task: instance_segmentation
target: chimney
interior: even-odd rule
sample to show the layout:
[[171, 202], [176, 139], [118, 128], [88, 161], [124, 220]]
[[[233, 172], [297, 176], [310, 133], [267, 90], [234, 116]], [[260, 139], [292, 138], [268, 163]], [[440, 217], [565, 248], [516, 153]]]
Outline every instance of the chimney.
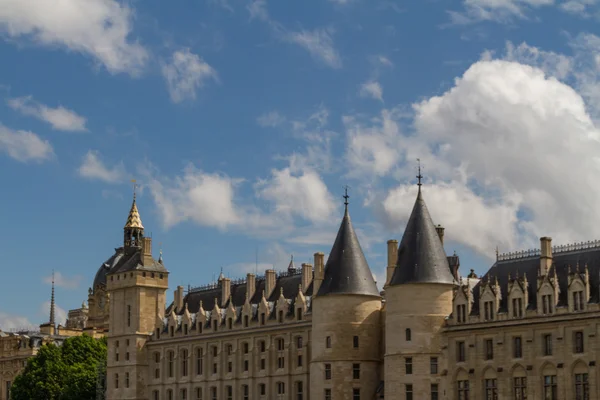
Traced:
[[540, 237], [540, 245], [541, 249], [540, 256], [540, 275], [546, 275], [551, 267], [553, 258], [552, 253], [552, 247], [551, 243], [552, 239], [549, 237]]
[[256, 287], [256, 278], [255, 274], [249, 273], [248, 272], [246, 283], [247, 281], [246, 288], [247, 292], [249, 301], [251, 301], [255, 293]]
[[223, 278], [221, 282], [221, 307], [225, 307], [225, 306], [231, 295], [231, 280], [228, 278]]
[[183, 286], [177, 286], [177, 288], [174, 292], [174, 303], [176, 312], [183, 310], [184, 289]]
[[444, 244], [444, 234], [445, 228], [438, 224], [435, 229], [439, 237], [443, 247]]
[[143, 240], [143, 252], [142, 263], [144, 266], [151, 265], [153, 264], [152, 253], [152, 238], [148, 237], [144, 237]]
[[313, 296], [316, 295], [324, 279], [324, 253], [320, 252], [314, 253], [314, 273]]
[[305, 294], [310, 284], [313, 279], [313, 271], [312, 266], [311, 264], [303, 263], [302, 266], [302, 290]]
[[265, 297], [268, 299], [271, 295], [274, 289], [275, 289], [276, 281], [276, 274], [275, 270], [271, 269], [267, 270], [266, 271], [265, 292]]
[[396, 265], [398, 257], [398, 241], [393, 239], [387, 241], [387, 255], [388, 257], [386, 273], [386, 281], [384, 286], [388, 285], [393, 275]]

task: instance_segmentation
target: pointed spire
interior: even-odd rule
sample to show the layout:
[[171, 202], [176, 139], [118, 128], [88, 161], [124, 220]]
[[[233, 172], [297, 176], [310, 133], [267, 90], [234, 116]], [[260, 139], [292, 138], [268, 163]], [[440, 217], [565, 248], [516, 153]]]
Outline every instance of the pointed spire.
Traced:
[[294, 257], [292, 253], [290, 262], [288, 266], [288, 272], [290, 272], [292, 273], [296, 271], [296, 268], [294, 262]]
[[325, 266], [324, 275], [324, 279], [318, 291], [317, 296], [321, 296], [329, 294], [354, 294], [380, 296], [371, 271], [366, 260], [351, 222], [348, 210], [348, 196], [346, 187], [344, 198], [345, 212], [336, 238]]
[[420, 194], [422, 183], [422, 181], [421, 183], [423, 177], [421, 173], [421, 163], [419, 158], [417, 158], [418, 166], [418, 175], [416, 176], [418, 181], [417, 186], [418, 184], [419, 192]]
[[136, 202], [136, 192], [137, 184], [135, 184], [135, 180], [131, 181], [134, 182], [133, 196], [133, 200], [132, 204], [125, 227], [126, 228], [135, 228], [143, 230], [144, 229]]
[[52, 284], [51, 293], [50, 313], [50, 317], [49, 322], [52, 326], [55, 326], [55, 274], [53, 269], [52, 271], [52, 281], [51, 286]]
[[398, 251], [398, 258], [395, 270], [389, 284], [391, 286], [410, 283], [437, 283], [452, 284], [454, 280], [442, 243], [433, 223], [421, 191], [421, 174], [419, 166], [418, 184], [419, 188], [416, 200], [411, 214], [406, 226]]

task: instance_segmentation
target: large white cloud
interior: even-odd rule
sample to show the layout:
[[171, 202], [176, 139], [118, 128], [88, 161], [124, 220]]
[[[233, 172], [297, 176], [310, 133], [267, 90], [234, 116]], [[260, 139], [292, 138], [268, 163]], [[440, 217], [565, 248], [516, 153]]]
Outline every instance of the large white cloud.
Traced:
[[100, 157], [99, 151], [89, 150], [83, 158], [82, 163], [78, 169], [78, 174], [82, 177], [93, 180], [98, 180], [110, 183], [119, 183], [124, 180], [126, 173], [125, 168], [122, 162], [116, 164], [111, 166], [107, 166]]
[[104, 66], [111, 73], [123, 72], [138, 73], [145, 63], [148, 57], [147, 51], [138, 43], [130, 39], [133, 12], [129, 7], [115, 0], [0, 0], [0, 30], [14, 38], [29, 38], [40, 44], [50, 46], [59, 46], [75, 51], [90, 55]]
[[35, 162], [42, 162], [53, 158], [55, 154], [53, 148], [49, 142], [41, 138], [33, 132], [21, 130], [14, 130], [5, 126], [0, 123], [0, 152], [4, 152], [17, 161], [26, 162], [32, 161]]

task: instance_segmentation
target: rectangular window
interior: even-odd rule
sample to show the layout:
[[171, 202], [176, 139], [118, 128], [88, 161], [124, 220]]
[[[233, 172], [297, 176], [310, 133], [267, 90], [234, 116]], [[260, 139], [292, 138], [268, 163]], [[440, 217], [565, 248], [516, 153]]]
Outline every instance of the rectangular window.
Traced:
[[246, 372], [249, 370], [249, 362], [248, 360], [244, 360], [243, 365], [243, 371]]
[[298, 355], [297, 358], [297, 367], [302, 367], [303, 364], [303, 360], [302, 355]]
[[249, 386], [247, 385], [242, 385], [242, 390], [243, 400], [249, 400]]
[[485, 379], [484, 384], [485, 396], [485, 400], [498, 400], [497, 380], [495, 379]]
[[266, 394], [266, 385], [264, 384], [259, 384], [259, 392], [261, 396], [267, 395]]
[[180, 396], [181, 400], [187, 400], [187, 389], [181, 389], [180, 393], [181, 397]]
[[278, 358], [278, 369], [284, 369], [285, 367], [285, 357], [281, 356], [279, 357]]
[[227, 400], [233, 400], [233, 387], [231, 386], [226, 386]]
[[130, 353], [128, 352], [126, 352], [126, 356], [125, 357], [126, 361], [129, 361], [130, 357]]
[[578, 332], [574, 332], [574, 353], [583, 353], [584, 351], [584, 336], [582, 331], [576, 331]]
[[266, 368], [266, 362], [265, 358], [261, 358], [260, 361], [260, 369], [263, 370]]
[[297, 381], [295, 387], [296, 385], [296, 400], [303, 400], [303, 382], [301, 381]]
[[196, 374], [198, 375], [202, 375], [203, 373], [203, 349], [201, 348], [197, 348], [196, 353]]
[[353, 391], [353, 400], [360, 400], [360, 389], [358, 388], [354, 388]]
[[197, 389], [196, 387], [196, 400], [202, 400], [203, 396], [202, 397], [203, 391], [202, 393], [202, 388], [198, 387]]
[[359, 336], [353, 336], [353, 348], [358, 348], [359, 346]]
[[486, 301], [488, 302], [484, 302], [485, 315], [485, 319], [486, 321], [493, 320], [494, 316], [494, 312], [493, 301]]
[[411, 375], [412, 373], [412, 357], [408, 357], [406, 358], [405, 359], [405, 374], [407, 375]]
[[302, 349], [303, 345], [303, 340], [302, 336], [297, 336], [296, 339], [296, 345], [297, 349]]
[[284, 339], [278, 339], [277, 341], [277, 345], [278, 351], [284, 351], [285, 349], [285, 344]]
[[544, 295], [542, 296], [543, 310], [543, 314], [552, 314], [553, 310], [552, 300], [552, 296], [550, 295]]
[[212, 370], [213, 375], [217, 374], [218, 369], [217, 364], [218, 363], [213, 363], [213, 372]]
[[215, 387], [211, 387], [210, 392], [211, 390], [211, 400], [217, 400], [217, 388]]
[[405, 396], [406, 400], [413, 400], [413, 385], [411, 384], [406, 384], [405, 387]]
[[545, 334], [543, 337], [544, 355], [547, 356], [551, 356], [553, 353], [553, 348], [552, 343], [553, 345], [552, 339], [552, 335], [550, 334]]
[[281, 309], [278, 314], [279, 314], [279, 322], [282, 323], [283, 323], [284, 319], [284, 313]]
[[261, 341], [260, 344], [260, 352], [265, 352], [266, 350], [266, 343], [263, 341]]
[[168, 377], [171, 378], [173, 377], [174, 371], [174, 354], [171, 350], [168, 354]]
[[181, 365], [182, 369], [182, 376], [186, 377], [187, 375], [188, 377], [188, 350], [183, 349], [181, 353], [182, 358], [181, 362], [183, 363]]
[[466, 360], [465, 343], [464, 341], [460, 341], [456, 343], [457, 347], [456, 348], [457, 352], [457, 356], [456, 357], [458, 362], [463, 362]]
[[125, 387], [128, 388], [129, 388], [129, 372], [126, 372], [125, 375]]
[[331, 378], [331, 364], [325, 364], [325, 380], [330, 380]]
[[431, 400], [439, 400], [439, 389], [438, 384], [431, 384]]
[[356, 363], [354, 364], [353, 365], [353, 379], [356, 380], [360, 379], [360, 364]]
[[327, 336], [326, 339], [326, 348], [331, 348], [331, 336]]
[[331, 400], [331, 389], [325, 389], [324, 392], [324, 400]]
[[431, 357], [430, 360], [430, 374], [435, 375], [439, 374], [438, 373], [438, 358], [436, 357]]
[[493, 347], [493, 339], [486, 339], [485, 342], [485, 359], [488, 360], [493, 360], [494, 356]]
[[519, 336], [515, 336], [517, 337], [513, 337], [513, 358], [522, 358], [522, 338]]
[[117, 373], [115, 373], [114, 378], [115, 388], [119, 389], [119, 377]]
[[232, 364], [233, 364], [230, 360], [228, 363], [228, 373], [232, 373]]
[[218, 329], [218, 322], [217, 320], [213, 320], [213, 331], [215, 331], [215, 333]]
[[575, 400], [590, 400], [589, 392], [588, 373], [584, 373], [582, 374], [575, 374]]
[[167, 389], [167, 399], [170, 400], [174, 400], [173, 397], [173, 392], [170, 388], [168, 391]]
[[246, 315], [244, 317], [244, 327], [248, 327], [249, 325], [249, 317], [250, 316]]
[[514, 400], [526, 400], [527, 398], [527, 378], [525, 377], [517, 377], [513, 378], [513, 394]]
[[213, 357], [217, 357], [218, 352], [218, 348], [215, 346], [213, 346], [212, 349]]
[[131, 325], [131, 305], [128, 305], [127, 308], [127, 322], [129, 328]]
[[266, 321], [265, 317], [265, 313], [261, 313], [260, 317], [261, 323], [261, 325], [265, 325], [265, 321]]
[[302, 320], [302, 315], [303, 313], [301, 308], [298, 308], [297, 311], [297, 320], [300, 321]]
[[285, 394], [285, 383], [283, 382], [277, 382], [277, 385], [276, 383], [278, 397], [279, 399], [283, 399], [283, 395]]
[[188, 325], [186, 324], [184, 324], [184, 334], [187, 335], [188, 333]]
[[457, 382], [457, 386], [458, 396], [457, 395], [458, 400], [469, 400], [470, 398], [469, 393], [470, 395], [470, 388], [469, 381], [467, 380], [462, 380]]
[[159, 400], [159, 392], [155, 390], [152, 393], [152, 399], [155, 400]]
[[584, 309], [583, 295], [583, 291], [575, 291], [577, 292], [573, 292], [573, 310], [576, 311], [580, 311]]
[[556, 375], [550, 375], [548, 376], [544, 376], [544, 400], [558, 400], [557, 382], [557, 378]]

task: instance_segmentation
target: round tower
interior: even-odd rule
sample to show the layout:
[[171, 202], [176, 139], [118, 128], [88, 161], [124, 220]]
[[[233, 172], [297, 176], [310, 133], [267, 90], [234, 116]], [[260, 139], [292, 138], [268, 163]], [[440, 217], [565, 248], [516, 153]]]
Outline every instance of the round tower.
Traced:
[[[310, 376], [310, 398], [316, 399], [351, 400], [358, 398], [365, 399], [372, 399], [381, 380], [380, 371], [382, 357], [380, 344], [381, 340], [381, 298], [371, 272], [353, 228], [348, 211], [348, 197], [346, 192], [346, 207], [344, 216], [325, 268], [323, 279], [312, 301], [312, 328]], [[316, 268], [322, 264], [323, 253], [317, 253], [315, 263]]]
[[447, 317], [452, 311], [452, 297], [454, 281], [441, 239], [431, 218], [421, 192], [420, 180], [417, 198], [398, 249], [397, 263], [385, 292], [386, 304], [385, 337], [385, 398], [400, 399], [406, 398], [406, 393], [412, 392], [412, 398], [430, 398], [432, 392], [437, 392], [440, 399], [444, 389], [441, 378], [441, 331]]

